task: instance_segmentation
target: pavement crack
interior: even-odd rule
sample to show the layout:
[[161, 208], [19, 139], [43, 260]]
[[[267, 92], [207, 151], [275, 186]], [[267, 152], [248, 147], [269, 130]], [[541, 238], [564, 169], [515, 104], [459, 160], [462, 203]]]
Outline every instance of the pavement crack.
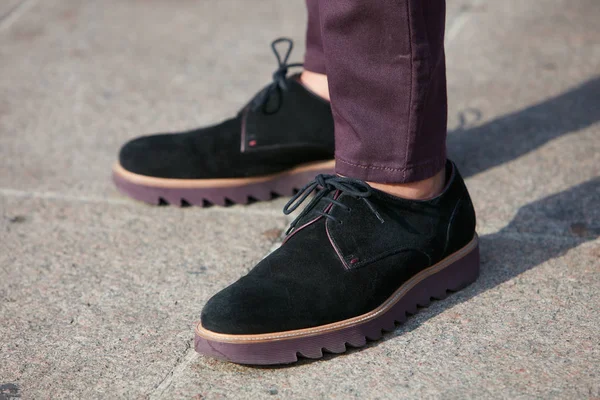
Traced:
[[175, 365], [165, 376], [155, 389], [148, 394], [148, 398], [151, 400], [164, 398], [166, 392], [170, 387], [173, 381], [182, 375], [187, 368], [198, 356], [189, 339], [186, 343], [186, 349], [183, 355], [176, 360]]
[[5, 30], [29, 10], [30, 10], [32, 6], [36, 4], [38, 0], [23, 0], [18, 3], [6, 13], [0, 16], [0, 31]]
[[477, 6], [483, 0], [474, 0], [462, 7], [458, 14], [450, 21], [449, 20], [447, 24], [446, 37], [446, 42], [450, 42], [454, 40], [468, 21], [473, 14], [471, 10]]

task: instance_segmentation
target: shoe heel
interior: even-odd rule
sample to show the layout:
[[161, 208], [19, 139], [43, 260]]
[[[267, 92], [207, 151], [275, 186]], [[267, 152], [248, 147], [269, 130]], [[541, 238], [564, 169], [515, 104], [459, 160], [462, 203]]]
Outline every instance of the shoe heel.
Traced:
[[417, 313], [417, 306], [428, 306], [432, 298], [439, 300], [446, 298], [449, 292], [456, 292], [466, 287], [475, 281], [479, 275], [480, 263], [479, 254], [478, 240], [476, 236], [473, 241], [466, 246], [469, 250], [462, 249], [450, 256], [448, 260], [442, 261], [443, 267], [429, 274], [423, 279], [417, 280], [398, 304], [393, 307], [400, 311], [394, 313], [397, 320], [406, 311], [411, 314]]
[[455, 292], [464, 288], [476, 281], [480, 273], [480, 255], [479, 244], [477, 244], [470, 252], [444, 269], [444, 270], [437, 274], [439, 279], [446, 278], [446, 289]]

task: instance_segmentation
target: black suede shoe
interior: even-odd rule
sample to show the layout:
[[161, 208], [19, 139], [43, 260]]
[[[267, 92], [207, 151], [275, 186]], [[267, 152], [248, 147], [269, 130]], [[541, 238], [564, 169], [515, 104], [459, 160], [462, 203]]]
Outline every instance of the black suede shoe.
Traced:
[[[196, 205], [246, 203], [251, 200], [269, 200], [275, 195], [290, 195], [318, 173], [332, 173], [334, 168], [334, 127], [330, 103], [308, 90], [298, 81], [299, 75], [287, 76], [288, 69], [302, 64], [286, 64], [294, 44], [288, 39], [278, 39], [271, 44], [280, 66], [273, 75], [273, 82], [256, 95], [254, 99], [240, 111], [236, 117], [217, 125], [176, 134], [163, 134], [140, 137], [129, 142], [120, 150], [119, 161], [113, 169], [113, 178], [118, 188], [124, 193], [136, 199], [153, 204]], [[283, 60], [275, 46], [281, 42], [289, 44]]]
[[465, 185], [453, 163], [447, 162], [446, 189], [437, 197], [429, 200], [415, 201], [398, 198], [372, 188], [363, 181], [330, 175], [320, 175], [293, 198], [283, 211], [291, 212], [317, 187], [323, 188], [292, 224], [284, 244], [263, 260], [245, 276], [210, 299], [203, 309], [200, 324], [196, 327], [195, 349], [200, 353], [238, 363], [251, 364], [275, 364], [296, 362], [298, 354], [308, 358], [321, 358], [323, 350], [335, 353], [345, 352], [347, 344], [354, 347], [363, 346], [367, 339], [380, 339], [383, 330], [390, 331], [409, 314], [415, 313], [418, 305], [427, 306], [432, 298], [445, 298], [447, 290], [456, 291], [475, 281], [479, 272], [478, 240], [475, 231], [475, 213]]

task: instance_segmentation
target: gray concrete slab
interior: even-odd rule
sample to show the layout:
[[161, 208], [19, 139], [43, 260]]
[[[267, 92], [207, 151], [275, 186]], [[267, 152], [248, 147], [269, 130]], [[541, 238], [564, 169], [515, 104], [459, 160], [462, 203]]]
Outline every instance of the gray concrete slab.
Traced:
[[337, 357], [285, 368], [249, 368], [198, 357], [190, 347], [193, 323], [207, 297], [244, 273], [275, 244], [287, 220], [278, 212], [287, 199], [244, 207], [197, 209], [153, 208], [122, 198], [109, 183], [109, 168], [121, 143], [141, 133], [190, 128], [228, 116], [269, 79], [275, 63], [268, 46], [271, 39], [285, 34], [297, 40], [296, 60], [302, 57], [305, 10], [301, 1], [223, 2], [116, 1], [26, 1], [0, 30], [0, 311], [0, 395], [17, 390], [25, 398], [546, 398], [600, 398], [600, 349], [600, 238], [600, 30], [596, 0], [535, 2], [466, 0], [448, 2], [447, 43], [450, 108], [449, 152], [464, 172], [478, 211], [478, 229], [482, 238], [482, 276], [475, 285], [427, 308], [379, 342]]
[[178, 362], [189, 348], [194, 322], [198, 320], [201, 306], [212, 293], [241, 275], [267, 252], [273, 241], [273, 232], [281, 232], [287, 221], [282, 217], [208, 211], [187, 212], [183, 209], [63, 202], [56, 200], [3, 198], [0, 202], [0, 242], [3, 250], [0, 254], [0, 312], [2, 319], [0, 326], [0, 383], [18, 383], [25, 398], [97, 398], [116, 397], [137, 398], [150, 393]]

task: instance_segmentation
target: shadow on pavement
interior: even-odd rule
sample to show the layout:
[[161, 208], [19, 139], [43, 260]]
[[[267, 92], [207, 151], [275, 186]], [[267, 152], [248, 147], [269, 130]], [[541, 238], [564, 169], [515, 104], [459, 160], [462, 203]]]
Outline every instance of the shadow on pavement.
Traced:
[[[600, 120], [600, 77], [595, 77], [560, 95], [514, 113], [500, 117], [482, 125], [471, 128], [460, 127], [448, 134], [447, 142], [449, 158], [456, 162], [465, 178], [515, 159], [532, 151], [550, 141], [561, 136], [587, 127]], [[480, 113], [476, 110], [466, 110], [461, 116], [472, 114], [478, 117]]]
[[[547, 261], [561, 256], [570, 250], [582, 244], [600, 238], [600, 178], [595, 178], [570, 189], [534, 202], [522, 207], [511, 222], [498, 232], [481, 237], [481, 274], [476, 282], [462, 291], [448, 297], [436, 311], [422, 311], [423, 316], [410, 319], [385, 339], [416, 329], [419, 324], [453, 306], [468, 300], [513, 278]], [[522, 235], [513, 237], [513, 233], [533, 235], [524, 239]]]

